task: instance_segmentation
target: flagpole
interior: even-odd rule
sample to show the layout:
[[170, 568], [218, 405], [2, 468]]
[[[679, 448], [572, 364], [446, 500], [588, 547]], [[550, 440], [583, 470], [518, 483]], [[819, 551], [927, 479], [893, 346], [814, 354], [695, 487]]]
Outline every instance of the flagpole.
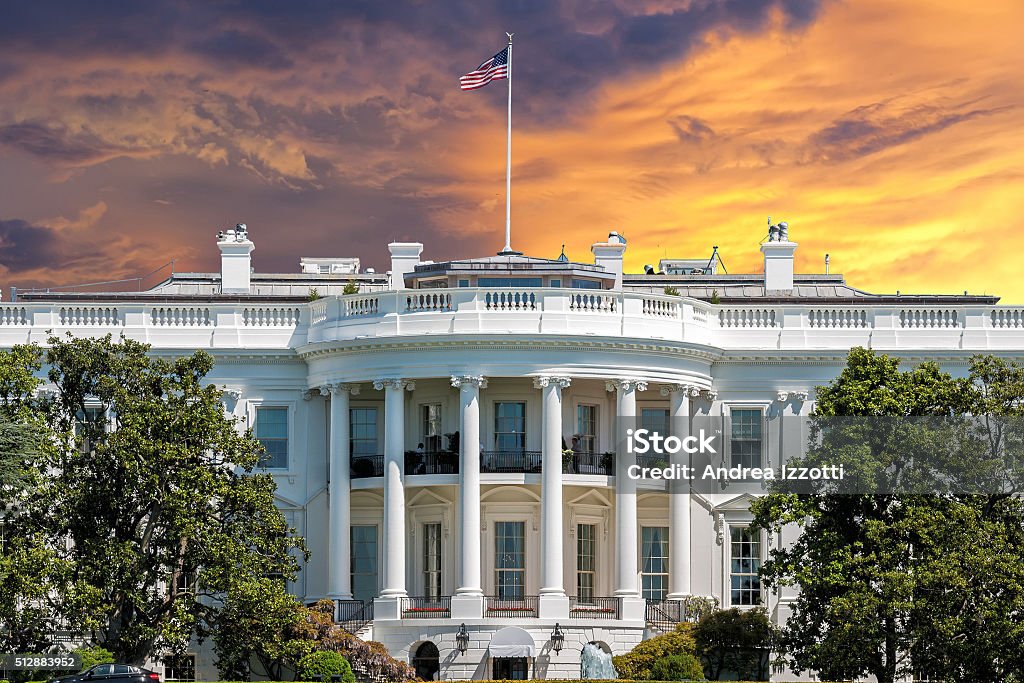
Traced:
[[514, 34], [505, 32], [508, 37], [508, 93], [507, 116], [507, 149], [506, 182], [506, 214], [505, 237], [505, 245], [499, 255], [519, 255], [522, 253], [512, 250], [510, 243], [511, 177], [511, 161], [512, 127], [511, 123], [512, 107], [512, 39]]

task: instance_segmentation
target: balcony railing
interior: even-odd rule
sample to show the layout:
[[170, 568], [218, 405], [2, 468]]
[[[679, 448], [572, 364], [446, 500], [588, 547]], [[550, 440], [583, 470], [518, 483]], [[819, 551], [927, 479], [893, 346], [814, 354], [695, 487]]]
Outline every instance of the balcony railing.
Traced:
[[354, 479], [363, 478], [382, 477], [384, 473], [384, 455], [351, 455], [351, 477]]
[[356, 600], [336, 600], [335, 605], [335, 622], [342, 628], [350, 633], [355, 634], [374, 618], [373, 600], [366, 601]]
[[403, 619], [414, 619], [447, 618], [451, 616], [451, 596], [439, 596], [437, 597], [407, 597], [401, 599], [401, 613]]
[[664, 631], [674, 629], [677, 624], [683, 622], [694, 622], [699, 619], [701, 613], [699, 609], [691, 609], [686, 600], [655, 600], [647, 599], [646, 604], [646, 622], [655, 626]]
[[519, 598], [504, 598], [496, 596], [485, 596], [485, 607], [484, 616], [490, 618], [496, 617], [503, 618], [534, 618], [538, 616], [539, 596], [526, 596]]
[[615, 457], [613, 453], [580, 452], [573, 452], [572, 455], [563, 455], [563, 474], [599, 475], [614, 476], [615, 472]]
[[708, 344], [727, 349], [849, 349], [853, 344], [881, 348], [911, 348], [965, 350], [1010, 349], [1024, 345], [1024, 306], [996, 306], [984, 301], [938, 302], [916, 297], [852, 303], [788, 303], [776, 301], [718, 304], [652, 292], [603, 290], [590, 292], [560, 288], [512, 287], [384, 291], [325, 297], [312, 302], [152, 302], [132, 300], [104, 301], [100, 295], [62, 302], [23, 301], [0, 303], [0, 347], [27, 342], [49, 329], [56, 334], [79, 329], [92, 334], [110, 333], [148, 342], [159, 348], [293, 348], [312, 343], [433, 334], [565, 334], [652, 339]]
[[542, 471], [542, 456], [540, 451], [516, 450], [512, 451], [481, 451], [481, 473], [538, 473]]
[[570, 598], [570, 618], [583, 619], [620, 619], [620, 599], [616, 597], [594, 597], [580, 598], [575, 596]]
[[459, 470], [459, 454], [451, 451], [444, 451], [419, 453], [415, 451], [408, 451], [405, 455], [405, 475], [458, 474]]

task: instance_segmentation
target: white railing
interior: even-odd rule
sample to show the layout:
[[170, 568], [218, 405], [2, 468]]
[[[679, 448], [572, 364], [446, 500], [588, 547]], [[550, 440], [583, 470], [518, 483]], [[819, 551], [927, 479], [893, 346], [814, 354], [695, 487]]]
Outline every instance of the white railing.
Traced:
[[169, 348], [262, 348], [297, 349], [309, 343], [435, 334], [556, 335], [611, 337], [682, 342], [722, 349], [846, 349], [858, 345], [882, 349], [1024, 349], [1024, 306], [849, 305], [807, 305], [801, 302], [757, 306], [717, 305], [677, 296], [625, 291], [586, 291], [556, 288], [449, 289], [387, 291], [327, 297], [306, 303], [223, 303], [183, 304], [119, 301], [115, 306], [98, 303], [30, 302], [0, 303], [0, 347], [31, 341], [45, 341], [49, 333], [119, 334]]
[[199, 327], [208, 326], [213, 324], [209, 308], [203, 307], [184, 307], [163, 306], [152, 309], [150, 313], [152, 325], [160, 327]]

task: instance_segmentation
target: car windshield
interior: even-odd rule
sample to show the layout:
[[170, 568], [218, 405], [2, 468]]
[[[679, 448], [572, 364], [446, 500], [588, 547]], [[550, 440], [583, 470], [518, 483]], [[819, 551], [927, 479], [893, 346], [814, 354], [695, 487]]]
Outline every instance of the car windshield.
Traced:
[[91, 671], [94, 676], [110, 675], [113, 671], [114, 667], [112, 664], [101, 664], [94, 667]]

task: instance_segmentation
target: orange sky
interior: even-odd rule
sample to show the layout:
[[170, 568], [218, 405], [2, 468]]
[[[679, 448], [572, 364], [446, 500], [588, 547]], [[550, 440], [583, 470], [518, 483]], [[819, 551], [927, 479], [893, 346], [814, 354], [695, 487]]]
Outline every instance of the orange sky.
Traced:
[[[852, 285], [876, 292], [998, 294], [1004, 303], [1024, 303], [1024, 279], [1017, 277], [1024, 230], [1024, 84], [1024, 59], [1013, 28], [1024, 25], [1024, 4], [1018, 0], [942, 1], [861, 0], [823, 3], [813, 18], [797, 28], [781, 6], [752, 30], [711, 23], [678, 58], [638, 61], [621, 43], [605, 69], [600, 52], [587, 53], [585, 68], [599, 70], [592, 83], [559, 97], [540, 69], [540, 31], [522, 27], [513, 64], [526, 74], [514, 82], [513, 245], [533, 255], [555, 257], [564, 241], [570, 258], [590, 261], [589, 245], [614, 228], [628, 236], [627, 267], [636, 271], [664, 256], [707, 257], [716, 244], [730, 272], [758, 272], [767, 217], [789, 221], [799, 272], [822, 272], [824, 253]], [[159, 49], [110, 54], [99, 48], [76, 55], [23, 54], [0, 83], [0, 286], [68, 282], [138, 275], [176, 256], [179, 270], [215, 270], [214, 232], [240, 219], [250, 223], [258, 270], [296, 270], [299, 255], [359, 255], [367, 265], [383, 266], [388, 239], [419, 239], [427, 243], [426, 258], [480, 256], [501, 248], [504, 213], [504, 81], [470, 94], [457, 91], [457, 67], [486, 57], [494, 41], [478, 40], [454, 56], [408, 30], [396, 44], [377, 39], [378, 49], [290, 47], [284, 37], [237, 18], [230, 29], [268, 37], [285, 55], [272, 64], [239, 64], [178, 39]], [[590, 14], [567, 18], [565, 2], [558, 16], [580, 34], [611, 35], [610, 19]], [[354, 35], [394, 29], [346, 19]]]

